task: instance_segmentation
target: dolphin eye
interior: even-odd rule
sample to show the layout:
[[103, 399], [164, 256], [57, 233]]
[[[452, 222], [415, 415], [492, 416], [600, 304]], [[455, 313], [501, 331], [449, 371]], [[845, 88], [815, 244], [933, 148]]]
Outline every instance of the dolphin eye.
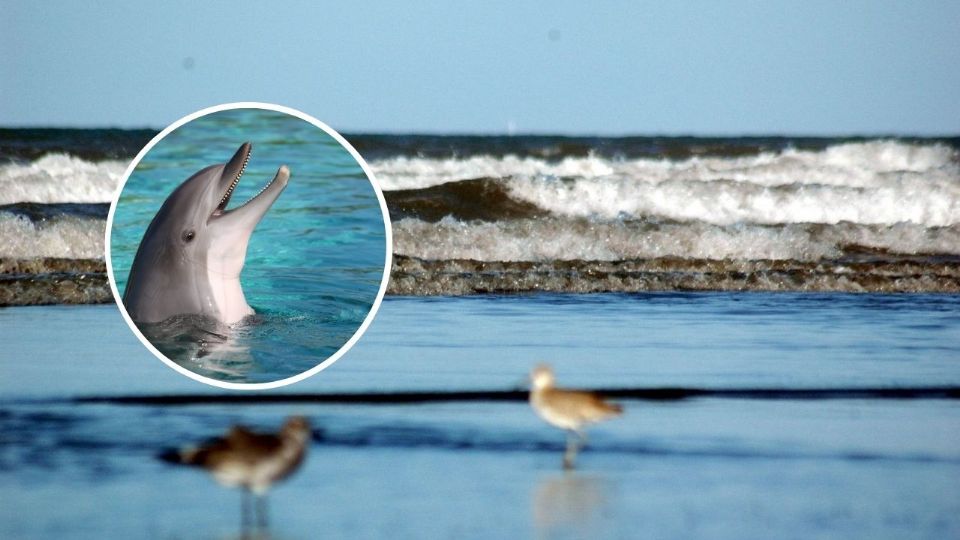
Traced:
[[183, 233], [182, 237], [185, 242], [189, 242], [193, 240], [195, 236], [195, 232], [192, 230], [188, 230]]

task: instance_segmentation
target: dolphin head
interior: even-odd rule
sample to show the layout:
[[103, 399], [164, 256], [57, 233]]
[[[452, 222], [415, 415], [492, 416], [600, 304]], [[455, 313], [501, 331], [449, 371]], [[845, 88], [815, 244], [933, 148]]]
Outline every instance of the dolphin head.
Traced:
[[241, 205], [228, 209], [231, 197], [243, 174], [251, 155], [252, 145], [248, 142], [242, 145], [227, 163], [209, 166], [196, 173], [174, 190], [163, 204], [146, 231], [135, 258], [123, 301], [134, 320], [141, 322], [158, 322], [174, 315], [189, 314], [208, 314], [223, 322], [232, 323], [253, 312], [246, 303], [239, 285], [239, 276], [244, 264], [249, 239], [255, 228], [286, 186], [290, 175], [287, 166], [281, 166], [273, 179], [255, 196]]
[[237, 277], [242, 269], [249, 240], [255, 228], [286, 186], [289, 178], [289, 168], [281, 166], [272, 181], [250, 200], [232, 209], [227, 208], [233, 193], [245, 170], [251, 155], [252, 145], [246, 141], [227, 163], [209, 166], [196, 173], [177, 188], [167, 199], [154, 220], [160, 234], [164, 235], [165, 243], [184, 258], [211, 271], [230, 277]]

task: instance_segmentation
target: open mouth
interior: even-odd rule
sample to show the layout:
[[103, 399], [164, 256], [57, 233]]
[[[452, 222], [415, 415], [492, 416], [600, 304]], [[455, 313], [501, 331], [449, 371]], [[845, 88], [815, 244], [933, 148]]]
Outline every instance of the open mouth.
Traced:
[[228, 214], [239, 210], [255, 200], [259, 197], [281, 178], [285, 179], [288, 175], [288, 170], [286, 166], [282, 166], [275, 177], [258, 191], [257, 193], [241, 204], [228, 210], [227, 207], [235, 190], [241, 179], [246, 169], [252, 154], [252, 146], [247, 146], [241, 167], [233, 179], [228, 186], [224, 194], [212, 213], [212, 217], [216, 217]]
[[252, 148], [247, 148], [242, 165], [235, 177], [231, 182], [214, 211], [215, 215], [221, 214], [226, 211], [226, 207], [248, 164], [252, 153]]

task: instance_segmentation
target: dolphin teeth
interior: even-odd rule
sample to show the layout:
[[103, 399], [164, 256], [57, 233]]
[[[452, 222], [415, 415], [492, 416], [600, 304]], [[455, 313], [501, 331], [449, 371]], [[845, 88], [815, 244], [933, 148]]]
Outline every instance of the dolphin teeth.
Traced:
[[255, 195], [251, 197], [243, 203], [237, 206], [234, 210], [238, 209], [243, 207], [254, 200], [265, 192], [272, 184], [276, 182], [276, 177], [275, 177], [258, 191]]
[[251, 149], [245, 157], [244, 161], [239, 172], [231, 183], [218, 205], [218, 208], [225, 209], [225, 206], [236, 187], [247, 166], [253, 151]]

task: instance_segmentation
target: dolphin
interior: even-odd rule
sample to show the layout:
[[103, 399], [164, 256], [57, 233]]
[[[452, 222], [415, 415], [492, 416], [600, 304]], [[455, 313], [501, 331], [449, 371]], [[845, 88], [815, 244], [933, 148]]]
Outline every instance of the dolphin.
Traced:
[[281, 166], [272, 181], [246, 203], [228, 210], [227, 206], [250, 158], [252, 145], [245, 141], [227, 163], [209, 166], [196, 173], [175, 189], [165, 201], [145, 232], [133, 262], [123, 297], [123, 303], [130, 317], [137, 323], [156, 323], [177, 315], [197, 314], [211, 317], [225, 324], [233, 324], [254, 313], [246, 301], [240, 282], [250, 236], [257, 225], [288, 184], [290, 172], [286, 165]]

